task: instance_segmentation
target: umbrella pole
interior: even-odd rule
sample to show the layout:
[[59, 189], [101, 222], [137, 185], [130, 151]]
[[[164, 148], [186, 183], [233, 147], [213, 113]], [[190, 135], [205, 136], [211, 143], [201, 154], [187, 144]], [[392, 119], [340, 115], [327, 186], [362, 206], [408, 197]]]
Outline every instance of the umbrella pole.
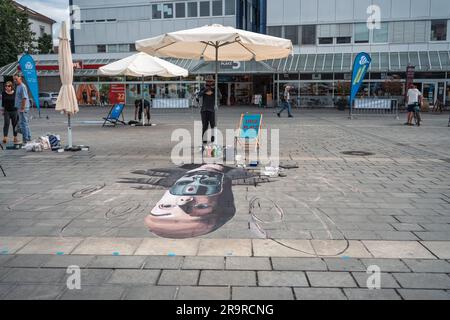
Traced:
[[142, 102], [141, 100], [142, 106], [142, 126], [145, 126], [145, 105], [144, 88], [144, 76], [142, 76], [142, 83], [141, 88]]
[[216, 126], [213, 131], [214, 136], [217, 137], [217, 124], [218, 126], [217, 119], [217, 113], [219, 109], [218, 92], [218, 85], [219, 81], [218, 77], [219, 71], [219, 61], [218, 57], [219, 51], [219, 44], [217, 41], [216, 44], [215, 49], [216, 51], [215, 56], [216, 54], [215, 69], [216, 76], [215, 83], [215, 120]]
[[69, 113], [68, 116], [68, 147], [70, 150], [73, 146], [72, 139], [72, 134], [71, 121], [71, 117]]

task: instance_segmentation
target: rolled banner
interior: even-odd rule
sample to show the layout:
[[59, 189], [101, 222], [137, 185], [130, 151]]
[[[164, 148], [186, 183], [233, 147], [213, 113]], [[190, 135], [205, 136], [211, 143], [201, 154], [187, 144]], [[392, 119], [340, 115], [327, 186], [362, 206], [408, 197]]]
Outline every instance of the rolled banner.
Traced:
[[35, 103], [38, 110], [40, 110], [39, 96], [39, 92], [38, 79], [35, 62], [31, 55], [27, 54], [24, 54], [19, 61], [20, 68], [32, 97]]
[[362, 52], [357, 55], [354, 62], [353, 68], [352, 79], [351, 94], [349, 103], [351, 108], [355, 98], [363, 82], [372, 60], [369, 54]]

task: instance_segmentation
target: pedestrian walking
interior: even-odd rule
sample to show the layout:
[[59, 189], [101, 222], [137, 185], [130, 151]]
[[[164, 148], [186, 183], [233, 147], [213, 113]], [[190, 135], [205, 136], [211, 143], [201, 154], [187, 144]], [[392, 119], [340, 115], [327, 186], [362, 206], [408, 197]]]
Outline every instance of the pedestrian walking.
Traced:
[[19, 117], [20, 127], [23, 138], [23, 143], [25, 144], [31, 141], [31, 132], [29, 126], [29, 121], [30, 101], [27, 88], [23, 82], [23, 78], [22, 74], [17, 74], [13, 77], [16, 84], [15, 99], [15, 106], [19, 113]]
[[[206, 80], [206, 84], [204, 88], [202, 88], [198, 94], [199, 98], [202, 98], [201, 114], [202, 122], [202, 133], [203, 145], [205, 145], [209, 142], [206, 139], [205, 134], [209, 128], [213, 131], [216, 127], [216, 121], [215, 98], [215, 82], [213, 76], [208, 76]], [[215, 141], [214, 131], [211, 138], [211, 142], [214, 143]], [[218, 96], [219, 101], [221, 100], [222, 96], [219, 89]]]
[[4, 117], [3, 139], [2, 143], [7, 144], [8, 142], [8, 137], [10, 125], [11, 123], [13, 134], [14, 140], [14, 144], [18, 144], [19, 142], [17, 135], [18, 135], [17, 127], [19, 119], [18, 111], [15, 106], [15, 93], [13, 83], [9, 81], [6, 83], [4, 91], [2, 93], [2, 113]]
[[286, 109], [288, 112], [288, 116], [289, 118], [293, 118], [292, 112], [292, 108], [290, 100], [291, 99], [290, 94], [291, 87], [289, 86], [285, 86], [284, 95], [283, 93], [282, 102], [282, 107], [280, 111], [277, 114], [278, 117], [281, 117], [281, 115]]

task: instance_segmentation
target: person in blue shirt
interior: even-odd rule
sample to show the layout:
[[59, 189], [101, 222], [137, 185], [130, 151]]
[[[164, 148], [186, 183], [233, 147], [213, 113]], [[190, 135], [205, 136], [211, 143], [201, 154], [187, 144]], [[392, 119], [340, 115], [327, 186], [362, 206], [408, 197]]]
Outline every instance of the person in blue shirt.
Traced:
[[19, 113], [19, 123], [23, 137], [23, 143], [25, 144], [31, 141], [31, 132], [29, 126], [29, 121], [30, 101], [27, 88], [23, 82], [23, 77], [21, 74], [17, 74], [13, 77], [16, 84], [15, 106]]

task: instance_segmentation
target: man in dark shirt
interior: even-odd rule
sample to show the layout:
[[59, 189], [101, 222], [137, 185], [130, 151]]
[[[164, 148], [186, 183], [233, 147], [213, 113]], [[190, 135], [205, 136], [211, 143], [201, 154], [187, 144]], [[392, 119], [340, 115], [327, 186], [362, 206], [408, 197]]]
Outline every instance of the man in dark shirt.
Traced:
[[[200, 90], [198, 96], [203, 98], [203, 103], [201, 109], [202, 126], [203, 128], [202, 133], [203, 145], [207, 144], [205, 133], [208, 131], [209, 127], [213, 130], [216, 128], [216, 119], [215, 96], [215, 82], [213, 76], [208, 76], [206, 80], [206, 86]], [[215, 141], [214, 132], [211, 138], [211, 142], [214, 143]], [[219, 102], [222, 96], [219, 89], [218, 95]]]

